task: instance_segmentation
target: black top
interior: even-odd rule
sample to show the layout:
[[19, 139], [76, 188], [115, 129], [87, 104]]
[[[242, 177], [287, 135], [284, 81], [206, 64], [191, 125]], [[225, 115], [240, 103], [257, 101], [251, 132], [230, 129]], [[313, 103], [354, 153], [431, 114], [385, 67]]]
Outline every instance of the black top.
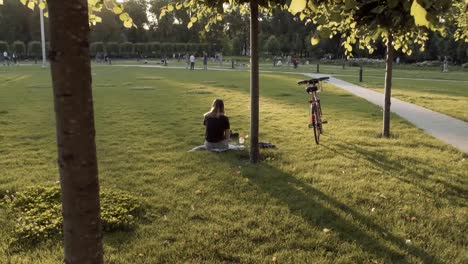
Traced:
[[203, 124], [204, 124], [206, 128], [205, 137], [206, 141], [213, 143], [216, 143], [225, 140], [224, 134], [224, 130], [229, 129], [230, 129], [230, 125], [229, 120], [226, 116], [222, 115], [218, 117], [213, 117], [205, 116]]

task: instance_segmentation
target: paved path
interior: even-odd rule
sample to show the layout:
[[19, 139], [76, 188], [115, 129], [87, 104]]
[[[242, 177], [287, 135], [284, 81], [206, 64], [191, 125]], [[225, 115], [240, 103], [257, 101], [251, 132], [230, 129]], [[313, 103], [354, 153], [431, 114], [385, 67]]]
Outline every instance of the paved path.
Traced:
[[[467, 153], [468, 153], [468, 123], [458, 119], [409, 103], [393, 98], [392, 99], [391, 111], [412, 123], [434, 137], [454, 146]], [[354, 84], [331, 77], [329, 82], [337, 87], [347, 91], [357, 96], [361, 97], [374, 104], [383, 107], [384, 98], [383, 94], [362, 87]], [[317, 77], [327, 76], [328, 75], [312, 74], [305, 74], [306, 76]]]
[[[392, 112], [409, 121], [419, 128], [423, 129], [427, 133], [442, 141], [452, 145], [468, 154], [468, 123], [458, 119], [409, 103], [402, 101], [398, 99], [392, 98], [391, 112]], [[383, 107], [384, 98], [383, 94], [362, 87], [354, 84], [331, 77], [329, 82], [337, 87], [347, 91], [376, 105]], [[114, 65], [124, 67], [138, 67], [169, 68], [186, 69], [183, 67], [176, 67], [152, 65]], [[289, 72], [262, 71], [260, 72], [279, 73], [285, 73], [298, 74], [313, 77], [331, 76], [330, 75]], [[212, 68], [210, 70], [231, 70], [233, 69]]]

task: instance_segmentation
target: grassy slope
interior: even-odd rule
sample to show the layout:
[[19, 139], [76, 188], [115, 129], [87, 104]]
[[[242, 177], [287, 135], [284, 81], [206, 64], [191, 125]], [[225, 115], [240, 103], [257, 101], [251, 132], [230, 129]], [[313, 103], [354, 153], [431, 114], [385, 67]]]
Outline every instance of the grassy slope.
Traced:
[[[307, 127], [307, 98], [301, 88], [294, 85], [297, 76], [264, 74], [261, 80], [261, 140], [277, 144], [278, 150], [261, 151], [266, 161], [257, 167], [249, 166], [247, 152], [217, 154], [205, 152], [187, 153], [188, 149], [202, 142], [203, 131], [201, 117], [216, 96], [224, 99], [233, 130], [248, 133], [249, 121], [248, 74], [240, 72], [189, 71], [95, 67], [94, 89], [98, 155], [102, 188], [117, 188], [140, 194], [151, 206], [155, 221], [140, 226], [135, 232], [105, 235], [105, 257], [107, 263], [240, 262], [271, 262], [274, 257], [281, 262], [345, 263], [374, 261], [463, 263], [468, 257], [463, 250], [466, 246], [467, 192], [468, 163], [466, 155], [426, 135], [397, 117], [392, 118], [395, 137], [387, 141], [377, 137], [381, 124], [381, 109], [330, 86], [321, 96], [328, 123], [322, 146], [313, 144], [312, 132]], [[0, 193], [32, 184], [55, 184], [57, 178], [52, 97], [48, 72], [37, 68], [21, 68], [0, 71]], [[60, 243], [52, 243], [12, 255], [13, 262], [57, 263], [61, 261]], [[5, 214], [0, 213], [0, 256], [0, 263], [7, 257], [4, 250], [10, 225]]]
[[[452, 67], [450, 73], [442, 73], [438, 67], [426, 68], [421, 68], [413, 66], [401, 65], [395, 65], [392, 92], [392, 96], [408, 102], [416, 104], [438, 112], [446, 114], [468, 122], [468, 111], [466, 110], [468, 103], [468, 72], [464, 69], [457, 67]], [[364, 82], [358, 82], [359, 67], [347, 67], [344, 69], [338, 65], [334, 65], [320, 64], [320, 73], [325, 74], [334, 74], [336, 77], [377, 91], [383, 93], [385, 68], [380, 67], [364, 67]], [[302, 65], [295, 69], [290, 66], [272, 67], [268, 62], [261, 64], [261, 70], [267, 71], [316, 73], [316, 64], [306, 65]], [[178, 63], [175, 61], [168, 64], [171, 66], [185, 66], [183, 62]], [[135, 64], [135, 61], [119, 61], [118, 64]], [[208, 67], [219, 68], [219, 64], [210, 63]], [[231, 64], [227, 62], [223, 64], [223, 68], [230, 68]], [[238, 70], [245, 70], [248, 68], [239, 65]], [[202, 63], [198, 63], [196, 67], [202, 67]], [[424, 80], [414, 80], [414, 78], [419, 79]]]

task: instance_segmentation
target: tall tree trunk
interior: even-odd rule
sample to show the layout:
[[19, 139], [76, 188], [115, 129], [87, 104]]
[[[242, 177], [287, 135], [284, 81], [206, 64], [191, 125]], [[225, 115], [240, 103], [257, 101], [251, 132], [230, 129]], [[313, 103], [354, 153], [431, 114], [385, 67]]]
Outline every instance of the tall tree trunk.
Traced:
[[250, 136], [250, 163], [257, 163], [259, 160], [259, 144], [258, 146], [259, 138], [259, 70], [258, 37], [258, 0], [251, 0], [250, 3], [251, 10], [250, 29], [250, 47], [251, 69], [250, 83], [251, 103], [251, 113]]
[[387, 44], [386, 65], [385, 81], [384, 104], [383, 127], [383, 136], [388, 138], [390, 135], [390, 120], [391, 92], [392, 81], [393, 59], [394, 55], [393, 38], [391, 31], [388, 36]]
[[47, 0], [50, 16], [50, 37], [51, 49], [49, 56], [51, 64], [56, 120], [56, 127], [58, 151], [58, 161], [62, 194], [64, 246], [65, 263], [103, 263], [102, 249], [98, 176], [96, 152], [92, 91], [91, 82], [92, 84], [89, 50], [89, 38], [88, 9], [87, 0]]

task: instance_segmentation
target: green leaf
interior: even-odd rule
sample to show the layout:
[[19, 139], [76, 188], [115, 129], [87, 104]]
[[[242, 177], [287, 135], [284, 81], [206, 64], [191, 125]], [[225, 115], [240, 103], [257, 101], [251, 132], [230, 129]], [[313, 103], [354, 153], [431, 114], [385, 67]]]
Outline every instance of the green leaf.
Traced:
[[20, 2], [24, 5], [28, 4], [27, 3], [27, 0], [20, 0]]
[[307, 1], [305, 0], [292, 0], [288, 10], [292, 15], [298, 14], [296, 13], [303, 11], [305, 9]]
[[171, 4], [170, 3], [167, 7], [168, 11], [173, 11], [174, 10], [174, 6]]
[[304, 13], [301, 13], [300, 16], [299, 16], [301, 21], [303, 21], [306, 16]]
[[320, 42], [320, 38], [317, 36], [313, 36], [311, 39], [311, 43], [313, 46], [318, 44]]
[[188, 29], [190, 29], [193, 25], [192, 21], [191, 23], [190, 21], [187, 26]]
[[134, 25], [133, 24], [131, 20], [128, 20], [124, 22], [124, 27], [129, 28], [130, 28]]
[[123, 13], [119, 15], [119, 19], [122, 21], [126, 21], [131, 17], [127, 14], [129, 13]]
[[119, 13], [120, 15], [123, 11], [122, 8], [121, 8], [117, 6], [116, 5], [113, 9], [113, 12], [118, 15]]
[[418, 26], [424, 26], [428, 28], [429, 28], [429, 22], [426, 18], [427, 12], [417, 1], [418, 0], [414, 0], [412, 5], [411, 8], [411, 14], [414, 18], [415, 20], [415, 24]]
[[46, 6], [47, 5], [43, 2], [42, 2], [37, 6], [42, 10], [44, 10]]
[[32, 10], [34, 10], [35, 4], [34, 2], [29, 2], [27, 6], [29, 8]]

